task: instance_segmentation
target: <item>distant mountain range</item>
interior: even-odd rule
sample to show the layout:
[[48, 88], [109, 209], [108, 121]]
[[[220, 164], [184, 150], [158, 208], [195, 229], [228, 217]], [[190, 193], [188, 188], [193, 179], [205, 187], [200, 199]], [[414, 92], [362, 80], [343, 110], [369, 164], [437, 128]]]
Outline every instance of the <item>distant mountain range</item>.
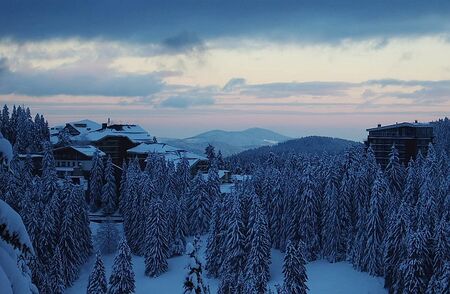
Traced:
[[165, 143], [199, 154], [203, 154], [206, 147], [209, 143], [215, 147], [216, 151], [221, 150], [223, 156], [227, 156], [239, 153], [246, 150], [266, 146], [271, 146], [290, 139], [291, 138], [269, 130], [261, 128], [252, 128], [241, 131], [234, 131], [214, 130], [203, 133], [196, 136], [183, 139], [163, 138], [158, 139], [160, 142]]

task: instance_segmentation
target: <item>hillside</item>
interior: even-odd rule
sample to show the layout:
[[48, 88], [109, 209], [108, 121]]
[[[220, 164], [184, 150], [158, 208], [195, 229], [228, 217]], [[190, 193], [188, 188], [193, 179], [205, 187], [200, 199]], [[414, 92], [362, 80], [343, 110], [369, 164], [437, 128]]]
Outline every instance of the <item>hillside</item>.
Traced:
[[301, 138], [289, 140], [272, 146], [266, 146], [244, 151], [238, 154], [228, 157], [227, 161], [232, 169], [238, 166], [246, 171], [249, 171], [250, 167], [256, 163], [265, 161], [271, 152], [280, 158], [284, 158], [289, 154], [321, 154], [325, 153], [332, 154], [336, 154], [342, 152], [347, 149], [356, 146], [362, 146], [362, 144], [358, 142], [337, 138], [314, 136], [310, 136]]
[[213, 130], [191, 137], [183, 139], [161, 138], [160, 141], [177, 147], [185, 149], [198, 154], [202, 154], [208, 144], [213, 145], [217, 151], [220, 150], [224, 156], [229, 156], [250, 149], [257, 148], [263, 146], [269, 146], [291, 139], [288, 137], [266, 129], [258, 128], [251, 128], [241, 131], [235, 131]]

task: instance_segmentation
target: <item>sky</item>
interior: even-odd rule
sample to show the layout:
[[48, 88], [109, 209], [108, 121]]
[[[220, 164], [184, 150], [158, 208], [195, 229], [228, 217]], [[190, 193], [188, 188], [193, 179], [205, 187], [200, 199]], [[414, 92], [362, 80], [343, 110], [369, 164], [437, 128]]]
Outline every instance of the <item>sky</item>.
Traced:
[[236, 0], [220, 1], [213, 0], [131, 1], [107, 0], [85, 1], [40, 1], [2, 0], [0, 12], [0, 103], [23, 104], [45, 115], [51, 125], [87, 118], [101, 122], [109, 119], [118, 123], [139, 123], [157, 137], [187, 137], [212, 129], [240, 130], [252, 127], [265, 127], [293, 137], [323, 135], [362, 141], [366, 135], [365, 129], [381, 124], [418, 120], [424, 122], [450, 115], [450, 1], [431, 0], [311, 1]]

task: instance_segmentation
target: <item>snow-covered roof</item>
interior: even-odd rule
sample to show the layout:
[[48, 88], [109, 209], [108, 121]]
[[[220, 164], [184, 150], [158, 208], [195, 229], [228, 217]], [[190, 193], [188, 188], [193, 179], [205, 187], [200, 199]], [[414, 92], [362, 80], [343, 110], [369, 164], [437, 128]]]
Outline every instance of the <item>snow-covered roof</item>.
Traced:
[[109, 136], [123, 137], [127, 137], [131, 141], [135, 143], [149, 142], [152, 138], [148, 132], [138, 125], [111, 125], [103, 128], [83, 134], [81, 134], [72, 138], [73, 141], [84, 141], [95, 142]]
[[[219, 178], [223, 178], [227, 173], [231, 173], [230, 172], [229, 170], [224, 170], [220, 169], [222, 170], [218, 170], [218, 174]], [[208, 173], [203, 173], [202, 175], [205, 180], [208, 180]]]
[[398, 123], [389, 125], [381, 126], [381, 125], [377, 127], [373, 128], [366, 129], [366, 131], [384, 130], [387, 129], [402, 127], [412, 127], [416, 128], [429, 127], [433, 127], [428, 123], [419, 123], [401, 122], [403, 123]]
[[200, 155], [195, 154], [179, 148], [162, 143], [141, 143], [141, 144], [133, 148], [127, 150], [128, 153], [132, 154], [141, 155], [145, 155], [149, 153], [154, 153], [161, 154], [165, 157], [166, 161], [171, 161], [176, 164], [184, 158], [188, 160], [190, 166], [194, 165], [197, 161], [202, 160], [206, 160], [207, 158]]
[[137, 146], [127, 150], [128, 153], [138, 154], [159, 153], [163, 153], [176, 151], [181, 150], [181, 149], [162, 143], [151, 143], [147, 144], [148, 143], [142, 143]]
[[54, 149], [57, 150], [66, 148], [70, 148], [75, 150], [89, 157], [93, 157], [94, 154], [96, 150], [98, 150], [100, 156], [104, 156], [106, 155], [104, 152], [97, 148], [91, 145], [88, 145], [84, 146], [66, 146]]
[[88, 132], [97, 130], [101, 128], [101, 125], [98, 123], [94, 121], [87, 119], [82, 120], [73, 122], [66, 123], [76, 129], [81, 134], [87, 133]]
[[99, 150], [98, 151], [100, 156], [105, 156], [106, 154], [102, 151], [99, 149], [91, 145], [86, 145], [88, 146], [71, 146], [72, 148], [85, 155], [91, 157], [94, 155], [95, 151]]

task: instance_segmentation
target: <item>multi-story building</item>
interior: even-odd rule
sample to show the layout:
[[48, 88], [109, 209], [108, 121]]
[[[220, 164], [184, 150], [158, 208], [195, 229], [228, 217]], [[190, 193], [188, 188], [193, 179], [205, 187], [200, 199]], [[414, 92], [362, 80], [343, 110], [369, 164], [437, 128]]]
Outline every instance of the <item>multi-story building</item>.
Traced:
[[386, 167], [389, 161], [389, 155], [394, 144], [399, 153], [400, 162], [406, 165], [411, 158], [415, 159], [419, 151], [425, 156], [427, 153], [429, 143], [433, 143], [433, 127], [427, 123], [419, 123], [416, 121], [413, 123], [406, 122], [383, 126], [379, 125], [375, 128], [370, 128], [366, 130], [369, 132], [366, 144], [366, 146], [371, 146], [374, 151], [377, 162], [383, 167]]
[[104, 157], [105, 153], [90, 145], [84, 146], [66, 146], [57, 148], [53, 150], [57, 174], [59, 178], [69, 177], [73, 183], [78, 184], [83, 187], [86, 191], [88, 187], [88, 182], [93, 163], [93, 157], [95, 152], [98, 151], [100, 156]]

